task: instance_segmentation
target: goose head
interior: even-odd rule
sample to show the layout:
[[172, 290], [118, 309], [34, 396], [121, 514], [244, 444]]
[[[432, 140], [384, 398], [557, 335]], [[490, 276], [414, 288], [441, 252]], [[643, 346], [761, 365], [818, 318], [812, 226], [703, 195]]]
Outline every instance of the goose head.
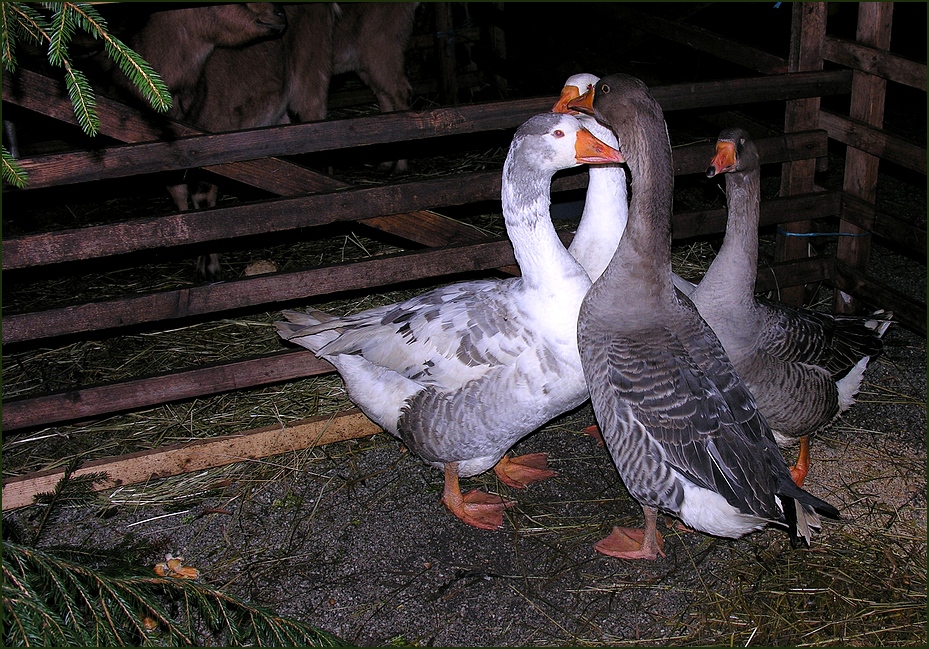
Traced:
[[618, 150], [598, 139], [589, 131], [572, 115], [560, 113], [542, 113], [531, 118], [518, 128], [514, 136], [508, 161], [517, 159], [521, 167], [528, 171], [553, 173], [558, 170], [574, 167], [583, 164], [604, 164], [625, 162], [624, 158]]
[[753, 171], [758, 168], [759, 159], [756, 147], [747, 133], [743, 129], [735, 127], [723, 130], [717, 140], [715, 156], [706, 170], [706, 176], [710, 178], [722, 173], [745, 172]]
[[552, 108], [552, 112], [576, 114], [580, 111], [574, 109], [568, 108], [568, 103], [582, 95], [592, 88], [599, 81], [599, 77], [588, 73], [582, 73], [571, 76], [567, 79], [561, 92], [559, 99]]

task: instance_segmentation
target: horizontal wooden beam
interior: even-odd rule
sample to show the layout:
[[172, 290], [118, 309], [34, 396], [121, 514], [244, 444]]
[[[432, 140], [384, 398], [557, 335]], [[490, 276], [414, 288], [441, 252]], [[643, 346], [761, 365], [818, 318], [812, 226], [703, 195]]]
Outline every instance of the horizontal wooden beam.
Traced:
[[[117, 383], [5, 401], [3, 405], [3, 431], [7, 431], [58, 424], [96, 416], [132, 410], [189, 398], [209, 396], [232, 390], [250, 388], [331, 372], [334, 368], [325, 361], [317, 359], [311, 352], [301, 350], [224, 363], [196, 369], [137, 379]], [[756, 290], [765, 292], [831, 278], [832, 259], [819, 257], [763, 265], [758, 274]]]
[[[348, 184], [316, 172], [287, 160], [271, 157], [269, 158], [210, 166], [206, 170], [219, 176], [255, 187], [280, 196], [291, 196], [347, 188]], [[97, 107], [101, 122], [101, 134], [129, 143], [134, 143], [202, 134], [202, 132], [180, 123], [148, 113], [140, 112], [131, 107], [100, 94], [97, 98]], [[476, 241], [486, 238], [475, 230], [435, 212], [418, 210], [410, 213], [385, 216], [364, 220], [363, 224], [373, 229], [389, 233], [420, 245], [436, 246], [459, 242]], [[4, 99], [58, 120], [73, 124], [77, 123], [70, 100], [64, 90], [61, 83], [41, 74], [21, 69], [12, 81], [9, 74], [3, 77]], [[513, 266], [501, 270], [512, 273]], [[416, 221], [417, 227], [409, 227], [412, 221]]]
[[761, 264], [758, 269], [755, 288], [756, 292], [766, 293], [771, 292], [778, 293], [781, 289], [819, 282], [831, 280], [833, 273], [834, 257], [808, 257], [806, 258]]
[[469, 245], [402, 253], [297, 272], [269, 274], [170, 291], [160, 292], [21, 314], [4, 315], [1, 340], [6, 344], [178, 319], [278, 302], [286, 302], [354, 290], [375, 288], [428, 278], [439, 278], [459, 273], [488, 270], [515, 263], [512, 246], [507, 239]]
[[833, 280], [835, 287], [875, 308], [880, 308], [893, 312], [893, 320], [899, 322], [908, 328], [925, 337], [927, 333], [927, 304], [905, 294], [892, 286], [860, 273], [851, 267], [837, 260]]
[[926, 175], [926, 147], [894, 135], [861, 121], [826, 110], [820, 110], [819, 126], [827, 130], [829, 137], [867, 153]]
[[[759, 227], [801, 220], [807, 220], [839, 215], [841, 200], [841, 192], [815, 192], [771, 199], [761, 202]], [[676, 214], [672, 222], [672, 233], [675, 240], [725, 232], [727, 220], [727, 211], [724, 207], [717, 209]]]
[[[155, 449], [87, 462], [71, 475], [77, 477], [91, 473], [105, 472], [108, 479], [93, 488], [99, 491], [226, 465], [372, 435], [381, 432], [380, 428], [356, 409], [333, 415], [320, 416], [284, 426], [273, 426], [220, 437], [161, 447]], [[65, 473], [62, 469], [54, 469], [2, 480], [2, 510], [6, 511], [31, 505], [36, 494], [51, 492]]]
[[907, 251], [912, 257], [926, 259], [927, 245], [926, 231], [925, 226], [908, 221], [888, 212], [876, 210], [873, 205], [847, 193], [842, 193], [840, 215], [842, 219], [862, 229], [887, 240]]
[[788, 70], [787, 60], [783, 58], [719, 35], [702, 28], [686, 24], [678, 20], [669, 20], [650, 13], [630, 8], [632, 3], [613, 3], [611, 7], [623, 26], [642, 31], [661, 38], [684, 45], [692, 49], [708, 53], [723, 60], [729, 61], [764, 74], [785, 74]]
[[281, 353], [172, 373], [81, 389], [74, 389], [22, 399], [3, 399], [2, 428], [4, 432], [132, 410], [180, 400], [270, 384], [335, 371], [332, 366], [308, 350]]
[[884, 50], [831, 36], [826, 36], [822, 55], [827, 60], [892, 81], [918, 89], [925, 92], [927, 88], [927, 69], [925, 63], [919, 63]]
[[[347, 189], [342, 191], [249, 203], [99, 226], [6, 238], [2, 242], [2, 269], [9, 270], [136, 252], [140, 250], [214, 241], [323, 225], [340, 221], [367, 219], [366, 224], [389, 231], [391, 226], [379, 216], [415, 212], [414, 220], [425, 221], [431, 215], [422, 210], [499, 198], [501, 176], [499, 170], [392, 185]], [[757, 140], [759, 151], [766, 163], [826, 156], [827, 139], [821, 130]], [[703, 171], [712, 155], [712, 144], [699, 144], [674, 149], [675, 174], [685, 174]], [[587, 171], [574, 171], [556, 178], [552, 186], [552, 192], [586, 188]], [[437, 214], [436, 227], [448, 230], [450, 236], [472, 241], [480, 240], [471, 230]], [[417, 235], [406, 229], [409, 239]], [[431, 245], [439, 242], [430, 237]]]
[[[546, 97], [431, 109], [427, 111], [408, 111], [365, 117], [278, 126], [227, 133], [183, 137], [169, 142], [149, 143], [23, 158], [18, 163], [29, 175], [29, 189], [70, 184], [164, 171], [202, 167], [274, 156], [291, 155], [514, 128], [533, 115], [550, 110], [555, 98]], [[664, 110], [674, 110], [833, 95], [849, 92], [852, 71], [840, 70], [653, 87], [651, 91]]]

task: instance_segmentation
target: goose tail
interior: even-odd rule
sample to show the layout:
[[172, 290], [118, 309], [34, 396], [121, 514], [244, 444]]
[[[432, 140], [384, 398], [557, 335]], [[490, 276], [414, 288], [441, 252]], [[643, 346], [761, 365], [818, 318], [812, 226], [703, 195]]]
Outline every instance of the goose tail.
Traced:
[[294, 342], [316, 353], [339, 336], [339, 331], [333, 328], [328, 329], [324, 326], [339, 318], [315, 309], [309, 309], [305, 312], [293, 311], [282, 311], [286, 321], [278, 321], [274, 323], [278, 334], [285, 340]]
[[779, 496], [787, 525], [792, 547], [797, 547], [802, 544], [809, 548], [811, 542], [812, 532], [821, 530], [820, 514], [835, 519], [840, 518], [840, 512], [833, 506], [796, 486], [789, 478], [782, 486]]

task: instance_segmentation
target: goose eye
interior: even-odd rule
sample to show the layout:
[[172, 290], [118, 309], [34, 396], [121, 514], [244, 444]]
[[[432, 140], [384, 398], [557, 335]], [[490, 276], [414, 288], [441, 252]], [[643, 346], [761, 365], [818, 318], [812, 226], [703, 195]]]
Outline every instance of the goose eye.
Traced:
[[609, 85], [602, 85], [601, 88], [600, 92], [604, 94], [608, 94], [611, 90]]
[[565, 136], [565, 134], [562, 130], [558, 129], [560, 130], [555, 130], [553, 133], [554, 137], [559, 138], [561, 138]]

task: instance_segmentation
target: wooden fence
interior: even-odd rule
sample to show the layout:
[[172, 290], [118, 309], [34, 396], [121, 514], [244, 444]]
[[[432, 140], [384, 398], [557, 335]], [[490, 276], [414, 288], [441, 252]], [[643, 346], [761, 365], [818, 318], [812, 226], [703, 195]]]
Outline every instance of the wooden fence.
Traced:
[[[501, 268], [515, 273], [512, 250], [506, 240], [491, 240], [439, 213], [443, 208], [499, 198], [500, 172], [484, 172], [374, 187], [354, 187], [287, 161], [283, 156], [515, 128], [531, 115], [551, 109], [553, 96], [206, 135], [177, 123], [154, 124], [128, 107], [100, 96], [101, 133], [126, 145], [20, 159], [30, 176], [30, 191], [171, 170], [201, 168], [275, 194], [280, 198], [122, 223], [6, 238], [2, 243], [3, 272], [110, 257], [145, 250], [304, 228], [352, 220], [420, 245], [421, 249], [354, 262], [10, 315], [3, 317], [2, 342], [6, 346], [65, 336], [89, 336], [130, 327], [155, 328], [195, 318], [216, 318], [240, 308], [274, 310], [279, 303], [313, 299], [349, 290], [376, 292], [399, 282]], [[807, 257], [805, 241], [789, 235], [809, 232], [811, 220], [839, 216], [842, 233], [869, 233], [925, 259], [925, 230], [874, 208], [879, 159], [925, 174], [925, 148], [880, 130], [886, 81], [925, 90], [926, 67], [888, 52], [891, 3], [859, 3], [858, 41], [844, 41], [825, 34], [826, 3], [794, 3], [790, 60], [727, 42], [703, 30], [640, 15], [619, 3], [616, 10], [638, 18], [639, 28], [754, 67], [762, 76], [714, 82], [657, 86], [652, 91], [666, 112], [782, 101], [787, 105], [784, 133], [756, 139], [763, 163], [783, 163], [781, 197], [762, 203], [762, 226], [780, 224], [776, 264], [759, 272], [758, 290], [778, 288], [786, 299], [796, 301], [804, 284], [824, 281], [837, 289], [836, 310], [854, 308], [856, 301], [894, 311], [896, 320], [925, 335], [926, 306], [867, 273], [869, 237], [841, 237], [836, 257]], [[330, 372], [333, 367], [304, 350], [284, 352], [106, 385], [3, 401], [3, 432], [61, 423]], [[109, 470], [112, 486], [320, 443], [320, 434], [337, 429], [328, 441], [377, 431], [362, 415], [352, 412], [273, 430], [245, 431], [238, 435], [95, 462], [81, 470]], [[23, 69], [3, 79], [3, 101], [66, 122], [74, 122], [70, 104], [56, 81]], [[848, 145], [843, 191], [824, 191], [812, 182], [817, 159], [826, 157], [830, 138]], [[677, 240], [723, 232], [725, 210], [675, 213], [672, 232]], [[4, 480], [3, 509], [29, 504], [34, 493], [48, 489], [61, 474], [59, 470]], [[674, 162], [677, 175], [702, 172], [714, 146], [702, 144], [674, 149]], [[821, 110], [821, 97], [851, 95], [849, 115]], [[558, 178], [552, 191], [584, 188], [585, 172]], [[824, 60], [838, 63], [839, 69], [824, 70]], [[271, 442], [291, 435], [284, 447]], [[236, 450], [219, 453], [237, 439]]]

